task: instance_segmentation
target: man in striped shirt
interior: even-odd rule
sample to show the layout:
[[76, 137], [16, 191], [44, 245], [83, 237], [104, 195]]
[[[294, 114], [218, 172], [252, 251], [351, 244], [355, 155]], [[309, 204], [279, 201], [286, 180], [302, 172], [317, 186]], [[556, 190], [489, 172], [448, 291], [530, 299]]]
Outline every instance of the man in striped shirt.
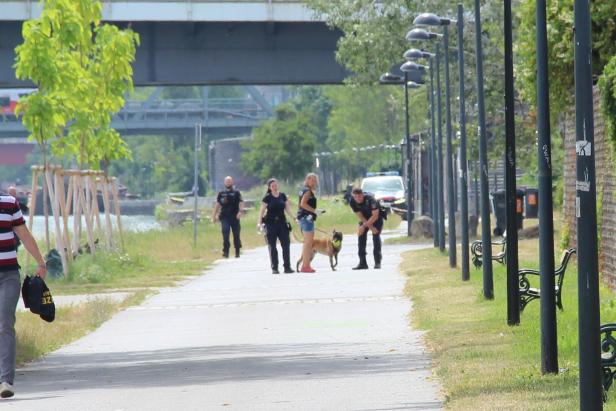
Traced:
[[34, 257], [38, 264], [36, 274], [44, 279], [46, 272], [45, 262], [33, 237], [27, 228], [17, 200], [12, 196], [0, 194], [0, 398], [8, 398], [14, 395], [13, 386], [15, 371], [16, 346], [15, 329], [15, 314], [20, 292], [20, 276], [16, 248], [16, 235], [30, 254]]

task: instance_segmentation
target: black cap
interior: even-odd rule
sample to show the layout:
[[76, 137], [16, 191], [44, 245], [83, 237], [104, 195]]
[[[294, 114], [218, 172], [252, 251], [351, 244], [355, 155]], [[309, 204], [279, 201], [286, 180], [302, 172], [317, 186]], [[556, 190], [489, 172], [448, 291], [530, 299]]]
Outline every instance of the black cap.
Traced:
[[22, 288], [22, 297], [26, 308], [29, 308], [32, 313], [39, 314], [42, 319], [48, 322], [53, 322], [55, 318], [55, 305], [50, 291], [42, 278], [38, 276], [32, 277], [26, 276]]

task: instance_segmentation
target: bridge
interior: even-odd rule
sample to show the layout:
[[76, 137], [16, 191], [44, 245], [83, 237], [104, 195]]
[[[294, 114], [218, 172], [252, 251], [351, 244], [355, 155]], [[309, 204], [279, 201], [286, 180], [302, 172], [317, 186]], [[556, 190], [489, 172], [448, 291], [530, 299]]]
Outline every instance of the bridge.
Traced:
[[[140, 35], [141, 41], [134, 65], [135, 85], [268, 84], [340, 84], [348, 74], [335, 58], [336, 44], [342, 33], [331, 29], [299, 0], [143, 0], [104, 0], [103, 16], [105, 20], [123, 27], [129, 26]], [[22, 42], [21, 23], [40, 14], [39, 3], [29, 0], [0, 0], [0, 88], [13, 87], [24, 87], [28, 84], [14, 78], [14, 48]]]
[[[268, 101], [259, 91], [256, 87], [248, 86], [246, 90], [250, 97], [242, 98], [208, 98], [208, 87], [203, 88], [202, 98], [184, 99], [160, 99], [162, 88], [155, 89], [146, 100], [128, 100], [122, 110], [113, 118], [111, 126], [117, 130], [122, 136], [139, 135], [181, 135], [192, 134], [196, 123], [203, 123], [204, 131], [210, 141], [222, 138], [250, 134], [251, 130], [273, 115], [273, 102]], [[11, 113], [0, 113], [0, 139], [26, 137], [29, 133], [23, 126], [20, 118]], [[282, 96], [277, 100], [282, 101]]]

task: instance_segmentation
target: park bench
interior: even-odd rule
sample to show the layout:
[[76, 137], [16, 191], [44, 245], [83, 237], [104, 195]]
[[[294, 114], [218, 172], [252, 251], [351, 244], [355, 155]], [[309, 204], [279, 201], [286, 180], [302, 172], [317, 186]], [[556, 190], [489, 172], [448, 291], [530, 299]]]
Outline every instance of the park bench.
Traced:
[[[526, 305], [531, 301], [540, 298], [540, 288], [531, 288], [530, 276], [535, 276], [539, 279], [540, 273], [538, 270], [530, 269], [523, 269], [518, 271], [519, 281], [520, 303], [520, 310], [523, 311]], [[572, 255], [576, 253], [576, 248], [569, 248], [563, 252], [560, 265], [555, 271], [554, 274], [556, 278], [555, 285], [556, 306], [563, 311], [561, 296], [563, 280], [569, 262]]]
[[[491, 242], [492, 246], [500, 247], [499, 251], [492, 254], [492, 260], [496, 261], [504, 265], [506, 261], [506, 236], [503, 240], [493, 241]], [[482, 249], [483, 245], [481, 240], [475, 240], [471, 245], [472, 260], [473, 264], [476, 268], [480, 268], [482, 265]]]
[[616, 371], [616, 338], [611, 334], [616, 331], [616, 323], [607, 323], [600, 326], [601, 344], [601, 361], [603, 376], [603, 400], [607, 401], [607, 392], [610, 388], [613, 382]]

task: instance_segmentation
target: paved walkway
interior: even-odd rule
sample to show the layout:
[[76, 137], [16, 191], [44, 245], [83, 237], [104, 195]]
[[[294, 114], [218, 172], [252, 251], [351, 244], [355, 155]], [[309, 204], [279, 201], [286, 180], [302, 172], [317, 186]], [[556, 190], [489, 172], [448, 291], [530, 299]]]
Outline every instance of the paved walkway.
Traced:
[[[355, 272], [350, 269], [356, 262], [354, 236], [344, 238], [339, 271], [331, 272], [323, 255], [316, 258], [317, 274], [272, 275], [267, 268], [267, 250], [263, 248], [247, 252], [239, 259], [220, 261], [205, 275], [174, 288], [164, 289], [141, 305], [120, 313], [91, 334], [18, 371], [15, 399], [0, 402], [2, 410], [140, 410], [363, 410], [432, 410], [441, 408], [439, 384], [431, 378], [429, 359], [420, 340], [420, 334], [409, 327], [408, 316], [412, 305], [403, 295], [405, 280], [397, 271], [401, 252], [414, 246], [386, 246], [383, 269]], [[292, 255], [299, 256], [299, 245], [293, 245]]]

